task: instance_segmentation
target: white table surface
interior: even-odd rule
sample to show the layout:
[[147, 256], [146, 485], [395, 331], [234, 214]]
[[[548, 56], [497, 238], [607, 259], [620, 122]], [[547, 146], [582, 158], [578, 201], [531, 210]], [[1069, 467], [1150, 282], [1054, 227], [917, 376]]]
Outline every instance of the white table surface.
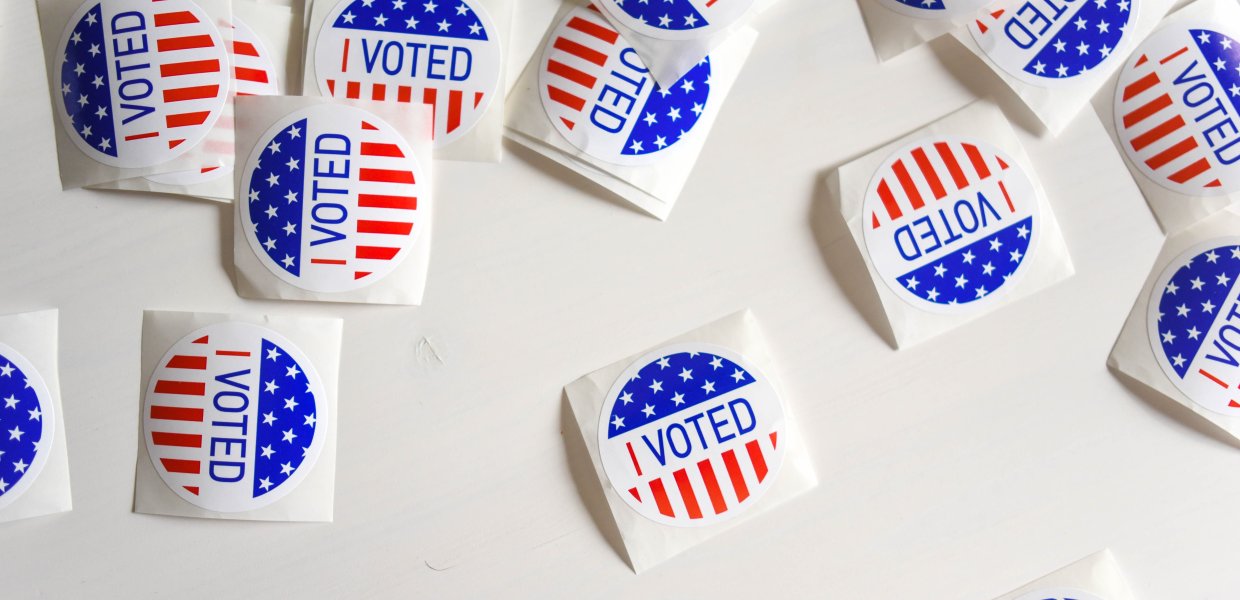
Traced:
[[[0, 594], [6, 598], [161, 597], [719, 597], [916, 598], [987, 600], [1106, 546], [1112, 548], [1142, 600], [1235, 598], [1240, 586], [1240, 446], [1181, 409], [1129, 388], [1106, 370], [1105, 358], [1163, 237], [1093, 113], [1084, 114], [1060, 139], [1028, 141], [1076, 262], [1077, 276], [1062, 285], [929, 343], [898, 353], [884, 340], [874, 292], [819, 183], [820, 175], [841, 162], [988, 94], [996, 94], [1020, 127], [1034, 121], [965, 50], [946, 40], [878, 67], [858, 10], [851, 0], [783, 0], [756, 22], [763, 33], [670, 220], [664, 224], [628, 208], [553, 163], [512, 145], [502, 165], [438, 164], [436, 240], [425, 306], [409, 308], [247, 301], [237, 298], [229, 279], [228, 206], [173, 198], [59, 189], [49, 108], [31, 0], [0, 1], [0, 161], [5, 186], [0, 203], [0, 312], [59, 307], [62, 386], [75, 510], [0, 526]], [[637, 577], [626, 565], [605, 502], [562, 401], [562, 385], [591, 370], [745, 306], [754, 308], [780, 361], [780, 375], [809, 440], [822, 485], [798, 501]], [[130, 505], [138, 432], [140, 314], [146, 308], [342, 316], [345, 320], [335, 522], [327, 525], [211, 521], [132, 514]], [[554, 13], [555, 0], [525, 0], [531, 24]], [[530, 32], [517, 45], [531, 49], [539, 32]]]

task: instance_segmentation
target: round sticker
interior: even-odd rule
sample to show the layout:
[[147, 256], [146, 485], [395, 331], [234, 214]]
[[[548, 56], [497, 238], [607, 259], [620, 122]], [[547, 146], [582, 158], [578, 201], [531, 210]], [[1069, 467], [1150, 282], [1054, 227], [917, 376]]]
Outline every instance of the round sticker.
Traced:
[[[255, 32], [234, 15], [233, 26], [234, 37], [231, 56], [235, 78], [237, 96], [279, 95], [278, 72], [271, 55]], [[189, 186], [216, 180], [231, 174], [234, 157], [233, 135], [234, 130], [231, 113], [221, 117], [206, 139], [204, 150], [207, 155], [214, 157], [213, 161], [201, 168], [147, 176], [146, 180], [165, 185]]]
[[261, 136], [245, 167], [240, 190], [244, 195], [241, 213], [247, 240], [260, 261], [280, 279], [299, 288], [317, 292], [340, 292], [368, 286], [390, 274], [409, 255], [423, 223], [417, 219], [426, 213], [428, 198], [422, 198], [424, 173], [408, 143], [392, 126], [367, 111], [355, 107], [333, 104], [320, 104], [292, 112]]
[[1240, 290], [1240, 237], [1213, 240], [1197, 246], [1180, 255], [1168, 265], [1153, 289], [1148, 312], [1148, 333], [1154, 353], [1165, 374], [1182, 393], [1203, 408], [1230, 416], [1240, 415], [1240, 392], [1234, 389], [1240, 386], [1240, 306], [1236, 303]]
[[658, 39], [681, 40], [708, 36], [738, 21], [754, 5], [754, 0], [659, 0], [655, 2], [636, 0], [601, 0], [601, 4], [612, 17], [633, 31]]
[[57, 63], [55, 78], [60, 84], [60, 101], [55, 104], [66, 133], [87, 156], [109, 166], [125, 168], [147, 167], [169, 161], [197, 145], [214, 125], [224, 107], [229, 91], [228, 55], [215, 26], [198, 5], [188, 0], [104, 0], [85, 2], [70, 21], [60, 44], [62, 59]]
[[203, 509], [221, 512], [249, 511], [271, 504], [291, 492], [310, 472], [325, 442], [328, 415], [327, 398], [315, 367], [297, 347], [275, 331], [249, 323], [227, 322], [204, 327], [179, 340], [159, 362], [148, 384], [143, 415], [144, 439], [154, 467], [166, 484], [181, 498]]
[[686, 527], [703, 526], [728, 520], [749, 509], [773, 484], [784, 457], [787, 442], [782, 402], [768, 379], [742, 357], [725, 348], [700, 342], [670, 345], [641, 357], [622, 374], [605, 398], [599, 428], [600, 459], [610, 483], [629, 506], [645, 517], [662, 524]]
[[54, 441], [56, 412], [49, 390], [35, 367], [13, 348], [0, 343], [0, 509], [10, 505], [31, 487], [46, 463]]
[[1009, 74], [1028, 84], [1043, 87], [1078, 81], [1080, 77], [1090, 75], [1113, 55], [1125, 55], [1121, 45], [1132, 43], [1133, 35], [1127, 35], [1130, 23], [1135, 21], [1140, 0], [1000, 0], [989, 5], [986, 12], [969, 26], [973, 38], [992, 61]]
[[880, 0], [880, 4], [894, 11], [907, 16], [930, 19], [949, 19], [975, 13], [983, 7], [991, 4], [991, 0]]
[[711, 61], [705, 58], [671, 87], [659, 87], [637, 54], [594, 8], [573, 9], [552, 33], [540, 63], [539, 86], [542, 103], [553, 125], [571, 144], [597, 159], [619, 165], [641, 165], [656, 162], [663, 151], [674, 146], [693, 129], [708, 108], [710, 91]]
[[1240, 40], [1201, 24], [1190, 26], [1176, 24], [1159, 30], [1139, 47], [1121, 73], [1115, 99], [1116, 129], [1127, 156], [1147, 178], [1174, 192], [1195, 196], [1221, 195], [1240, 190], [1240, 134], [1235, 123], [1240, 122]]
[[404, 103], [421, 102], [433, 108], [435, 147], [441, 147], [467, 134], [482, 117], [498, 91], [503, 65], [499, 32], [478, 0], [340, 0], [328, 15], [314, 47], [317, 82], [324, 96]]
[[1024, 594], [1015, 600], [1104, 600], [1099, 596], [1089, 592], [1074, 588], [1070, 589], [1066, 588], [1056, 588], [1052, 589], [1044, 589]]
[[1027, 256], [1035, 249], [1039, 228], [1038, 197], [1032, 181], [1009, 155], [983, 141], [963, 138], [926, 138], [892, 154], [875, 174], [864, 199], [863, 214], [870, 217], [864, 231], [865, 247], [878, 275], [901, 299], [925, 311], [953, 314], [979, 310], [1013, 287], [1013, 281], [1023, 274]]

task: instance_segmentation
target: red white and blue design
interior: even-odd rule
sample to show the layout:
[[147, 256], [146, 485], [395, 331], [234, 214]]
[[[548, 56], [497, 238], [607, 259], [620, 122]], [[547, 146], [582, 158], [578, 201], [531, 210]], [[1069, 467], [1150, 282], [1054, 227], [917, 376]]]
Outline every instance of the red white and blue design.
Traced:
[[124, 168], [150, 167], [174, 159], [201, 142], [217, 121], [228, 99], [230, 84], [227, 50], [216, 27], [205, 12], [191, 0], [98, 0], [85, 2], [70, 21], [60, 45], [62, 58], [55, 67], [60, 99], [55, 105], [67, 134], [84, 154], [103, 164]]
[[875, 269], [884, 283], [906, 302], [926, 311], [950, 314], [970, 313], [990, 304], [1012, 288], [1035, 245], [1040, 228], [1038, 196], [1032, 181], [1011, 157], [984, 141], [964, 138], [925, 138], [894, 153], [875, 174], [863, 203], [865, 245]]
[[504, 66], [498, 30], [478, 0], [342, 0], [330, 11], [315, 44], [315, 69], [320, 93], [330, 97], [405, 103], [423, 103], [433, 108], [435, 147], [441, 147], [467, 134], [482, 117], [497, 94]]
[[45, 465], [54, 441], [56, 410], [45, 382], [32, 364], [13, 348], [0, 342], [0, 509], [10, 505], [32, 486]]
[[250, 323], [226, 322], [204, 327], [179, 340], [159, 362], [150, 379], [143, 409], [143, 435], [153, 466], [165, 483], [181, 498], [203, 509], [227, 513], [253, 510], [273, 503], [291, 492], [309, 474], [325, 442], [329, 420], [328, 400], [315, 367], [297, 347], [275, 331]]
[[700, 343], [681, 343], [661, 348], [638, 359], [621, 375], [604, 400], [599, 428], [600, 459], [610, 484], [624, 501], [641, 515], [661, 524], [685, 527], [705, 526], [731, 519], [751, 508], [774, 483], [784, 458], [787, 442], [784, 412], [780, 398], [769, 380], [738, 354], [722, 346]]
[[615, 20], [634, 31], [647, 36], [664, 39], [688, 39], [706, 36], [732, 25], [745, 15], [754, 6], [754, 0], [600, 0], [602, 5]]
[[1240, 43], [1237, 38], [1217, 30], [1215, 26], [1176, 24], [1162, 28], [1152, 35], [1138, 48], [1121, 74], [1115, 97], [1116, 128], [1123, 148], [1131, 162], [1147, 178], [1176, 193], [1192, 196], [1213, 196], [1240, 191]]
[[691, 132], [707, 110], [715, 110], [710, 102], [711, 59], [705, 58], [673, 85], [663, 88], [656, 83], [637, 54], [592, 5], [570, 11], [553, 32], [543, 54], [539, 76], [539, 87], [543, 106], [554, 126], [571, 144], [593, 157], [610, 163], [624, 165], [643, 165], [655, 162]]
[[292, 112], [261, 136], [250, 157], [242, 177], [240, 211], [245, 235], [258, 258], [277, 278], [302, 289], [326, 293], [347, 291], [372, 285], [394, 271], [410, 253], [423, 228], [429, 227], [429, 187], [411, 146], [396, 129], [372, 113], [356, 107], [324, 103]]
[[1066, 588], [1050, 588], [1033, 591], [1023, 595], [1015, 600], [1104, 600], [1103, 598], [1093, 593], [1075, 588], [1070, 589]]
[[976, 13], [982, 8], [990, 4], [993, 0], [879, 0], [880, 4], [898, 13], [908, 16], [926, 19], [949, 19]]
[[1140, 0], [999, 0], [989, 6], [986, 12], [969, 26], [972, 36], [987, 56], [1004, 71], [1026, 83], [1043, 87], [1078, 81], [1099, 71], [1100, 67], [1116, 61], [1110, 57], [1126, 55], [1126, 49], [1133, 41], [1129, 26], [1135, 22]]
[[1182, 393], [1199, 406], [1211, 411], [1232, 416], [1240, 416], [1240, 303], [1240, 237], [1212, 240], [1189, 249], [1169, 264], [1153, 288], [1148, 315], [1148, 332], [1153, 351], [1165, 374]]

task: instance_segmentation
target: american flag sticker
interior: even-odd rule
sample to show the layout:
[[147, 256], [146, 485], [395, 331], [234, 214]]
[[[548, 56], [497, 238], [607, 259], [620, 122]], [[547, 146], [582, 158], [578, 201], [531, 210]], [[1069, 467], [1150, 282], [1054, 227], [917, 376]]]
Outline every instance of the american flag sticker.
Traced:
[[1206, 26], [1188, 26], [1177, 24], [1160, 30], [1148, 38], [1137, 50], [1121, 73], [1115, 99], [1116, 128], [1121, 144], [1129, 159], [1147, 178], [1172, 191], [1191, 196], [1208, 196], [1226, 194], [1240, 189], [1240, 58], [1240, 41]]
[[477, 0], [342, 0], [329, 12], [314, 48], [316, 79], [321, 93], [331, 97], [429, 105], [433, 110], [435, 147], [441, 147], [467, 134], [482, 117], [499, 90], [500, 76], [504, 67], [498, 30]]
[[281, 335], [265, 327], [241, 322], [226, 322], [205, 327], [182, 338], [161, 358], [149, 381], [143, 407], [143, 435], [153, 466], [165, 483], [181, 498], [203, 509], [228, 513], [252, 510], [268, 505], [290, 493], [309, 474], [325, 442], [328, 424], [327, 397], [315, 368], [301, 351]]
[[1080, 77], [1091, 75], [1114, 54], [1124, 55], [1121, 45], [1132, 43], [1133, 36], [1128, 34], [1130, 24], [1135, 22], [1140, 0], [1000, 0], [987, 6], [987, 10], [968, 26], [973, 38], [992, 61], [1007, 73], [1028, 84], [1043, 87], [1078, 81]]
[[898, 13], [908, 16], [927, 19], [949, 19], [974, 13], [991, 3], [991, 0], [879, 0], [880, 4]]
[[242, 175], [240, 211], [246, 237], [261, 262], [279, 279], [305, 290], [328, 293], [352, 290], [372, 285], [394, 271], [409, 254], [422, 229], [429, 227], [429, 191], [425, 174], [409, 143], [389, 124], [364, 109], [336, 104], [318, 104], [289, 114], [259, 138]]
[[925, 138], [892, 154], [874, 176], [863, 202], [865, 247], [881, 280], [907, 303], [932, 312], [955, 314], [978, 310], [999, 298], [1023, 272], [1029, 254], [1035, 249], [1039, 228], [1039, 203], [1033, 182], [1009, 155], [981, 140], [957, 137]]
[[[279, 94], [278, 70], [275, 65], [272, 56], [256, 33], [240, 19], [234, 16], [230, 28], [233, 34], [230, 51], [236, 96], [270, 96]], [[229, 105], [204, 142], [204, 152], [213, 159], [201, 168], [147, 176], [148, 180], [159, 184], [190, 186], [218, 179], [231, 174], [234, 157], [234, 118]]]
[[710, 103], [711, 60], [705, 58], [673, 85], [663, 88], [656, 83], [637, 54], [592, 5], [570, 11], [552, 32], [541, 59], [538, 85], [543, 105], [554, 127], [573, 145], [593, 157], [613, 164], [642, 165], [657, 162], [664, 152], [690, 133], [706, 110], [715, 110]]
[[204, 140], [225, 107], [230, 87], [228, 54], [217, 28], [206, 13], [191, 0], [106, 0], [85, 2], [71, 20], [60, 43], [62, 60], [55, 66], [61, 101], [55, 104], [66, 133], [86, 155], [106, 165], [124, 168], [150, 167], [175, 158]]
[[1164, 373], [1181, 392], [1196, 404], [1208, 410], [1231, 416], [1240, 415], [1240, 245], [1240, 237], [1215, 240], [1201, 244], [1183, 253], [1169, 264], [1155, 284], [1149, 305], [1147, 325], [1152, 349]]
[[707, 36], [736, 22], [755, 4], [753, 0], [631, 0], [599, 0], [612, 17], [632, 30], [651, 37], [666, 39], [688, 39]]
[[1093, 593], [1075, 588], [1070, 589], [1066, 588], [1044, 588], [1021, 595], [1017, 600], [1106, 600], [1099, 596]]
[[698, 343], [668, 345], [635, 361], [616, 382], [604, 401], [599, 430], [600, 457], [607, 477], [619, 496], [638, 513], [658, 523], [686, 527], [709, 525], [733, 518], [753, 506], [776, 479], [788, 444], [782, 403], [770, 381], [738, 354], [720, 346]]
[[55, 406], [45, 382], [32, 364], [13, 348], [0, 342], [0, 509], [10, 505], [32, 486], [45, 464], [54, 442], [56, 415]]

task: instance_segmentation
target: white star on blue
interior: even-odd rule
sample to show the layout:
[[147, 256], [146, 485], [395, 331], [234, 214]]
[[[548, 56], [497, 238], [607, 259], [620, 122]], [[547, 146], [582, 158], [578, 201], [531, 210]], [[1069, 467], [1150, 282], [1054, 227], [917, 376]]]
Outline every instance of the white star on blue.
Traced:
[[[284, 350], [265, 338], [262, 343], [262, 362], [260, 373], [259, 419], [257, 425], [256, 443], [259, 450], [254, 457], [255, 465], [253, 496], [258, 497], [276, 488], [290, 477], [301, 464], [313, 439], [317, 424], [316, 399], [310, 390], [308, 380], [303, 368]], [[262, 418], [266, 414], [274, 418]]]
[[1192, 29], [1190, 33], [1194, 40], [1210, 70], [1219, 82], [1223, 90], [1229, 90], [1224, 96], [1235, 110], [1240, 113], [1240, 43], [1226, 35], [1212, 30]]
[[27, 385], [28, 374], [23, 372], [5, 356], [0, 355], [0, 497], [8, 492], [26, 475], [37, 453], [43, 429], [42, 417], [43, 407], [35, 390]]
[[643, 106], [621, 154], [631, 156], [646, 155], [663, 149], [674, 144], [696, 124], [705, 110], [709, 98], [711, 70], [710, 60], [706, 57], [672, 86], [665, 88], [656, 85]]
[[984, 298], [1004, 285], [1025, 259], [1032, 236], [1033, 217], [1027, 217], [994, 233], [899, 277], [898, 283], [915, 296], [937, 304], [963, 304]]
[[1064, 24], [1053, 39], [1049, 40], [1036, 55], [1023, 69], [1028, 74], [1053, 79], [1075, 77], [1102, 63], [1120, 43], [1131, 16], [1130, 4], [1137, 4], [1137, 0], [1122, 2], [1115, 0], [1080, 0], [1075, 14], [1065, 14], [1059, 18]]
[[332, 27], [368, 31], [402, 34], [413, 34], [437, 37], [483, 40], [488, 40], [488, 33], [481, 21], [468, 4], [459, 0], [445, 0], [422, 2], [413, 0], [397, 3], [386, 0], [354, 0], [337, 18]]
[[304, 178], [306, 159], [306, 119], [302, 119], [287, 127], [268, 141], [251, 176], [249, 193], [240, 201], [249, 203], [249, 216], [259, 243], [273, 262], [292, 275], [299, 276], [301, 263]]
[[59, 93], [76, 135], [94, 149], [113, 157], [117, 156], [117, 149], [106, 48], [102, 11], [97, 4], [86, 12], [76, 25], [69, 39], [61, 65], [61, 77]]
[[709, 25], [708, 21], [692, 4], [689, 0], [662, 0], [658, 2], [643, 2], [639, 0], [617, 0], [616, 4], [628, 15], [644, 23], [664, 30], [681, 31], [696, 29]]
[[1187, 374], [1215, 321], [1219, 319], [1226, 319], [1231, 307], [1224, 306], [1227, 296], [1240, 274], [1240, 246], [1220, 246], [1198, 254], [1177, 270], [1161, 293], [1159, 304], [1160, 317], [1158, 321], [1159, 342], [1168, 361], [1181, 379]]
[[682, 352], [663, 357], [642, 367], [636, 376], [626, 383], [614, 403], [609, 419], [609, 439], [703, 403], [755, 382], [754, 376], [728, 359], [704, 352]]

